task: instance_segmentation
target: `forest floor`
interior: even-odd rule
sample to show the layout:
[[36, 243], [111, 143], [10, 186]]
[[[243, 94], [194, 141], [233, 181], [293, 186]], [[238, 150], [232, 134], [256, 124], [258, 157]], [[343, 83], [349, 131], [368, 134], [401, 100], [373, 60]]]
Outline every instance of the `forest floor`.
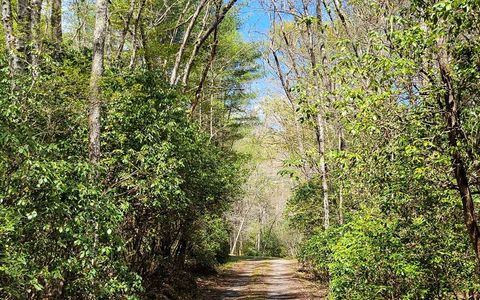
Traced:
[[249, 258], [229, 263], [219, 271], [218, 275], [206, 278], [199, 279], [197, 283], [202, 291], [203, 299], [297, 299], [326, 299], [326, 288], [304, 278], [298, 270], [298, 263], [294, 260], [274, 258]]

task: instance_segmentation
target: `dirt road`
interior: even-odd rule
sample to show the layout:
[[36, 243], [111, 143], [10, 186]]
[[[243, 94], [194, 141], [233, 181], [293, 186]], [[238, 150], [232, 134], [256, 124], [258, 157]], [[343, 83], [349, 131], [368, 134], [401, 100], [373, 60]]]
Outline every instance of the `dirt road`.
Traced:
[[304, 279], [301, 279], [297, 272], [297, 264], [295, 260], [277, 259], [247, 259], [234, 264], [229, 268], [221, 272], [217, 277], [206, 280], [200, 280], [199, 284], [205, 292], [204, 299], [267, 299], [271, 300], [276, 299], [326, 299], [326, 290]]

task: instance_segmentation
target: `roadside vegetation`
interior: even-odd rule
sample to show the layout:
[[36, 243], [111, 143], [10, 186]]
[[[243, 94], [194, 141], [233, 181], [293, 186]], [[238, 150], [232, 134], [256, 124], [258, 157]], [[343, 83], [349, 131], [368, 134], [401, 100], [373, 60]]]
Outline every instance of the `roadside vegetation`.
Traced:
[[223, 214], [242, 193], [241, 189], [247, 172], [242, 166], [246, 157], [232, 149], [232, 143], [242, 135], [250, 121], [244, 109], [252, 96], [242, 86], [258, 76], [256, 59], [259, 55], [256, 45], [242, 41], [238, 32], [239, 20], [234, 1], [137, 1], [52, 1], [2, 1], [2, 29], [0, 65], [0, 299], [149, 299], [163, 295], [174, 297], [182, 292], [194, 293], [195, 283], [192, 271], [208, 269], [229, 257], [228, 226]]
[[293, 1], [271, 0], [265, 5], [272, 11], [268, 61], [284, 93], [264, 103], [267, 121], [271, 124], [271, 134], [281, 153], [287, 153], [282, 172], [294, 180], [292, 195], [288, 201], [286, 215], [290, 226], [303, 236], [297, 252], [300, 260], [307, 269], [329, 285], [329, 298], [334, 299], [474, 299], [480, 290], [478, 262], [479, 252], [478, 202], [479, 134], [478, 114], [480, 90], [479, 82], [479, 2], [466, 0], [456, 1]]

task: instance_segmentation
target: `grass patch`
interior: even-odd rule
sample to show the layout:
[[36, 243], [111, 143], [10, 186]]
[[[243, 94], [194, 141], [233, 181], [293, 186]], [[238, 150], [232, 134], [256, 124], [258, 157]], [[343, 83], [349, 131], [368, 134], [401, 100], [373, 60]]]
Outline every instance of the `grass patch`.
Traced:
[[247, 260], [255, 259], [254, 257], [248, 256], [230, 256], [225, 263], [220, 265], [218, 268], [220, 270], [231, 270], [236, 263]]

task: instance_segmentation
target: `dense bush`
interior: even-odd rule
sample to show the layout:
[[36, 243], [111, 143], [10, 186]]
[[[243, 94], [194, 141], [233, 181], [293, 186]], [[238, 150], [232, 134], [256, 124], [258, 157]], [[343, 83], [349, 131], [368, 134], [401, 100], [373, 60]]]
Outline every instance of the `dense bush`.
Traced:
[[[294, 228], [299, 229], [305, 238], [299, 256], [306, 266], [329, 283], [330, 299], [460, 299], [472, 299], [480, 291], [478, 234], [479, 148], [478, 112], [480, 95], [478, 71], [480, 50], [478, 40], [478, 2], [472, 1], [358, 1], [351, 2], [350, 22], [370, 25], [358, 31], [359, 37], [345, 36], [352, 49], [324, 37], [325, 48], [331, 48], [333, 68], [319, 71], [322, 81], [335, 84], [334, 89], [327, 85], [318, 95], [319, 101], [308, 99], [309, 81], [299, 88], [300, 109], [307, 121], [313, 111], [326, 118], [327, 155], [320, 154], [327, 166], [322, 185], [311, 175], [299, 181], [289, 202], [289, 216]], [[327, 215], [321, 202], [328, 189], [330, 207], [329, 224], [320, 222], [319, 217]], [[379, 10], [383, 14], [380, 23], [372, 22]], [[339, 36], [342, 31], [333, 24], [330, 29]]]
[[[29, 91], [21, 91], [13, 97], [5, 94], [0, 97], [1, 114], [0, 199], [0, 233], [1, 237], [0, 294], [2, 298], [53, 297], [94, 299], [137, 295], [155, 281], [157, 285], [175, 270], [181, 270], [186, 259], [193, 259], [209, 267], [225, 259], [225, 242], [228, 236], [220, 216], [237, 193], [241, 178], [237, 172], [237, 156], [213, 145], [197, 125], [187, 118], [184, 99], [160, 84], [161, 80], [150, 74], [131, 74], [120, 79], [114, 74], [103, 82], [107, 99], [102, 142], [103, 157], [97, 166], [92, 166], [86, 159], [86, 144], [85, 101], [82, 92], [86, 76], [65, 66], [54, 71], [63, 74], [61, 85], [73, 87], [52, 91], [52, 87], [59, 84], [54, 76], [46, 76]], [[9, 91], [9, 80], [2, 80], [1, 92]]]
[[[345, 218], [345, 223], [332, 226], [324, 230], [320, 219], [315, 225], [308, 216], [314, 214], [322, 215], [318, 194], [311, 192], [310, 183], [299, 186], [289, 202], [290, 220], [292, 226], [302, 230], [306, 238], [300, 248], [299, 258], [307, 268], [319, 278], [329, 282], [331, 299], [450, 299], [460, 291], [477, 290], [479, 281], [475, 259], [464, 225], [457, 217], [462, 215], [462, 208], [454, 190], [439, 190], [433, 176], [448, 171], [448, 160], [438, 153], [433, 156], [428, 156], [430, 144], [418, 141], [418, 135], [426, 133], [418, 125], [416, 115], [403, 124], [403, 137], [397, 140], [384, 140], [381, 151], [373, 153], [362, 150], [357, 152], [356, 159], [347, 164], [352, 180], [343, 192], [347, 202], [353, 204]], [[368, 181], [356, 181], [365, 174], [365, 170], [376, 170], [369, 173]], [[425, 158], [434, 163], [425, 164]], [[378, 139], [383, 138], [379, 132]]]

